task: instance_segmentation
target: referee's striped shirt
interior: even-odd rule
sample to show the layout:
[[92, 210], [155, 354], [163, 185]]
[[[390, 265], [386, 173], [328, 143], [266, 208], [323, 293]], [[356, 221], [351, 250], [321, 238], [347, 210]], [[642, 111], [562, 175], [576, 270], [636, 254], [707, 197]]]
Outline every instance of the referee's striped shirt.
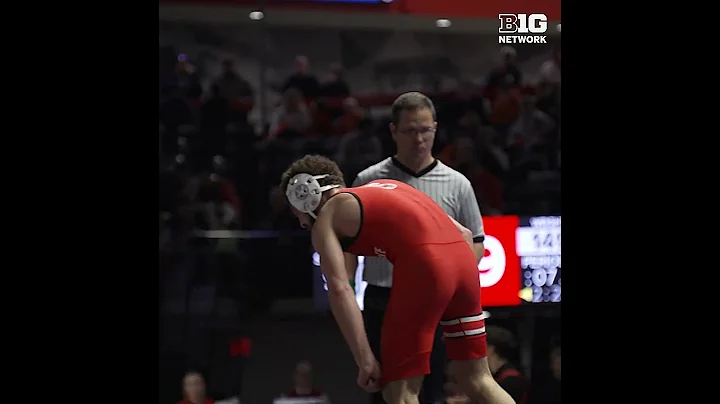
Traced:
[[[436, 159], [430, 166], [418, 173], [413, 172], [394, 157], [390, 157], [358, 173], [352, 187], [363, 185], [377, 179], [391, 179], [400, 181], [408, 184], [428, 195], [443, 208], [446, 213], [464, 226], [472, 231], [475, 242], [483, 242], [485, 236], [480, 212], [474, 191], [468, 179], [462, 174], [449, 167]], [[379, 257], [366, 257], [363, 277], [369, 284], [381, 287], [392, 287], [392, 265], [387, 259]]]

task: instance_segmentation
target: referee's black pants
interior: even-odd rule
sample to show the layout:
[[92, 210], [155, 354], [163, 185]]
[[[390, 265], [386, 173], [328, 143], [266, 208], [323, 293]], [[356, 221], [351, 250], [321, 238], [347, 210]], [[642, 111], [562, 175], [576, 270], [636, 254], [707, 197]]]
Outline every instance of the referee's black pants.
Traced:
[[[368, 285], [365, 291], [363, 316], [366, 330], [371, 349], [377, 358], [381, 360], [380, 346], [382, 326], [385, 312], [390, 296], [390, 288]], [[420, 395], [420, 404], [432, 404], [436, 402], [444, 402], [444, 392], [446, 356], [445, 349], [442, 339], [442, 332], [438, 326], [435, 336], [430, 361], [431, 373], [425, 376]], [[385, 404], [381, 393], [373, 393], [370, 400], [370, 404]]]

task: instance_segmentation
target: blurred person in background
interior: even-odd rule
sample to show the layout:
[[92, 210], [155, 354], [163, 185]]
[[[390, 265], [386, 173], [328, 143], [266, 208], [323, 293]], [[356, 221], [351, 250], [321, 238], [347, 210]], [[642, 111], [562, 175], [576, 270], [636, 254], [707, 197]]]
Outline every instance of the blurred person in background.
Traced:
[[[444, 209], [448, 215], [472, 231], [473, 251], [478, 262], [484, 254], [484, 233], [481, 216], [473, 188], [466, 177], [433, 157], [432, 152], [437, 127], [435, 106], [426, 95], [416, 92], [409, 92], [399, 96], [392, 105], [392, 121], [389, 128], [397, 147], [397, 154], [374, 165], [359, 173], [352, 186], [357, 187], [378, 179], [392, 179], [404, 182], [426, 194]], [[372, 351], [379, 355], [381, 331], [391, 291], [393, 272], [393, 266], [387, 259], [380, 257], [366, 257], [363, 277], [368, 283], [365, 293], [363, 316]], [[430, 360], [431, 372], [424, 378], [420, 403], [433, 403], [443, 399], [444, 393], [443, 386], [445, 379], [445, 355], [442, 338], [442, 332], [438, 326]], [[371, 396], [371, 403], [383, 403], [382, 396], [376, 393]], [[348, 271], [355, 272], [357, 261], [348, 260]]]
[[464, 126], [462, 122], [469, 115], [474, 115], [472, 119], [477, 121], [477, 125], [485, 125], [489, 123], [488, 112], [485, 107], [486, 101], [477, 85], [470, 81], [465, 80], [460, 83], [460, 86], [457, 92], [457, 97], [448, 100], [441, 105], [443, 105], [438, 112], [438, 117], [453, 129]]
[[295, 58], [294, 65], [294, 71], [291, 75], [287, 77], [282, 86], [282, 92], [292, 88], [297, 89], [306, 100], [314, 100], [318, 95], [320, 85], [316, 76], [310, 73], [310, 63], [307, 57], [300, 55]]
[[273, 111], [270, 121], [269, 139], [282, 138], [296, 138], [300, 136], [310, 127], [312, 120], [308, 106], [304, 103], [302, 92], [296, 88], [290, 88], [284, 91], [282, 103]]
[[547, 114], [536, 108], [536, 98], [533, 96], [525, 96], [522, 102], [520, 112], [516, 120], [511, 124], [508, 134], [508, 144], [520, 147], [528, 150], [541, 141], [541, 138], [550, 132], [555, 126], [555, 121]]
[[516, 65], [517, 57], [517, 52], [512, 46], [505, 46], [500, 49], [500, 65], [491, 71], [486, 82], [486, 87], [493, 89], [504, 87], [516, 87], [521, 85], [523, 77], [522, 73]]
[[560, 114], [561, 92], [561, 54], [560, 45], [558, 44], [553, 47], [551, 58], [542, 64], [540, 71], [540, 79], [537, 86], [537, 107], [553, 118], [559, 125]]
[[[294, 387], [283, 395], [285, 397], [304, 398], [315, 397], [320, 398], [325, 396], [320, 390], [316, 389], [314, 385], [312, 365], [307, 361], [301, 361], [296, 366], [294, 374]], [[328, 403], [330, 401], [324, 400]]]
[[490, 107], [489, 121], [500, 133], [505, 134], [508, 128], [517, 117], [519, 112], [522, 95], [520, 86], [522, 83], [522, 75], [516, 64], [517, 53], [513, 47], [505, 46], [500, 49], [501, 64], [489, 74], [487, 81], [486, 88], [491, 91], [489, 95]]
[[241, 202], [234, 185], [224, 174], [225, 168], [225, 159], [221, 156], [215, 156], [213, 160], [213, 167], [211, 172], [204, 175], [197, 176], [200, 182], [197, 191], [193, 200], [196, 213], [196, 226], [202, 230], [224, 230], [235, 229], [239, 227], [241, 210]]
[[213, 159], [213, 169], [210, 175], [210, 181], [217, 183], [219, 192], [218, 204], [216, 210], [222, 211], [218, 216], [221, 222], [222, 228], [226, 229], [231, 228], [236, 228], [241, 221], [242, 203], [234, 184], [226, 175], [227, 169], [227, 161], [221, 156], [215, 156]]
[[555, 45], [552, 49], [551, 58], [543, 63], [540, 68], [540, 80], [539, 84], [546, 85], [559, 88], [561, 84], [561, 50], [559, 45]]
[[195, 66], [188, 61], [187, 55], [179, 53], [177, 62], [173, 73], [167, 80], [167, 86], [170, 88], [174, 87], [180, 90], [181, 95], [191, 100], [198, 100], [202, 94], [202, 87], [200, 83], [200, 79]]
[[181, 126], [195, 123], [195, 112], [187, 98], [183, 94], [182, 89], [176, 86], [167, 88], [167, 97], [159, 104], [159, 119], [165, 128], [166, 138], [175, 139], [176, 131]]
[[217, 87], [218, 96], [226, 99], [228, 103], [229, 111], [232, 115], [232, 120], [238, 122], [246, 122], [248, 115], [254, 104], [254, 93], [251, 84], [235, 70], [234, 64], [231, 59], [225, 59], [222, 63], [222, 72], [212, 85]]
[[225, 153], [227, 142], [226, 126], [230, 123], [230, 111], [229, 100], [221, 94], [218, 86], [212, 85], [210, 89], [210, 97], [205, 101], [201, 107], [200, 130], [201, 136], [197, 139], [196, 146], [201, 149], [199, 153], [202, 159], [210, 158], [215, 155]]
[[260, 229], [287, 230], [296, 228], [296, 220], [289, 211], [285, 196], [278, 187], [272, 187], [269, 193], [269, 204], [271, 209], [265, 216], [258, 226]]
[[343, 135], [356, 130], [360, 121], [362, 121], [365, 115], [364, 111], [357, 100], [351, 96], [343, 100], [342, 105], [342, 114], [334, 121], [334, 132], [339, 135]]
[[508, 177], [512, 168], [510, 158], [507, 153], [506, 140], [505, 136], [497, 132], [492, 126], [481, 127], [476, 138], [475, 144], [478, 150], [478, 158], [481, 165], [493, 175], [504, 182]]
[[357, 129], [344, 135], [341, 139], [337, 149], [336, 161], [341, 167], [347, 177], [346, 181], [354, 179], [359, 172], [370, 165], [377, 163], [382, 157], [382, 144], [378, 137], [375, 135], [373, 122], [368, 119], [364, 119], [359, 122]]
[[520, 89], [511, 86], [505, 83], [500, 83], [497, 87], [493, 98], [490, 105], [490, 113], [489, 120], [493, 127], [501, 134], [506, 135], [511, 125], [515, 122], [519, 115], [523, 98]]
[[177, 404], [214, 404], [215, 401], [206, 397], [206, 388], [204, 378], [199, 372], [192, 371], [187, 373], [183, 379], [183, 399]]
[[551, 375], [550, 379], [537, 384], [533, 389], [533, 393], [529, 404], [561, 404], [561, 347], [558, 343], [552, 350], [550, 356], [550, 367]]
[[455, 140], [444, 148], [440, 156], [441, 160], [468, 178], [472, 186], [481, 211], [486, 215], [498, 215], [502, 214], [504, 204], [503, 199], [504, 183], [498, 177], [494, 175], [482, 165], [479, 156], [479, 152], [476, 146], [475, 137], [462, 135], [455, 138]]
[[344, 70], [342, 66], [336, 63], [331, 66], [326, 79], [319, 88], [319, 97], [336, 98], [343, 98], [350, 95], [350, 88], [344, 77]]
[[528, 379], [511, 363], [510, 358], [516, 356], [518, 347], [514, 335], [508, 330], [502, 327], [491, 325], [486, 326], [488, 353], [488, 364], [495, 379], [502, 388], [510, 394], [517, 404], [526, 404], [528, 397], [530, 384]]
[[222, 63], [222, 71], [212, 85], [217, 86], [220, 96], [229, 99], [244, 99], [249, 102], [252, 101], [254, 93], [250, 83], [246, 80], [235, 70], [234, 63], [231, 59], [225, 59]]

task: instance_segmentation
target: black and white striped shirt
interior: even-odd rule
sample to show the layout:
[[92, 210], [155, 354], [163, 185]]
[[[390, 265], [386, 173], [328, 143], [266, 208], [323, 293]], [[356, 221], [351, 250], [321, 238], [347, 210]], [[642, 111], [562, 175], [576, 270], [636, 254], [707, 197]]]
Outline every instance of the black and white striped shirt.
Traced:
[[[437, 160], [425, 169], [418, 173], [414, 173], [395, 158], [390, 157], [358, 173], [352, 187], [363, 185], [377, 179], [391, 179], [401, 181], [410, 185], [426, 194], [442, 207], [447, 214], [472, 231], [475, 243], [484, 241], [484, 232], [481, 215], [474, 191], [469, 181], [464, 175], [449, 167]], [[384, 258], [376, 257], [366, 257], [363, 277], [369, 284], [382, 287], [392, 287], [392, 264]]]

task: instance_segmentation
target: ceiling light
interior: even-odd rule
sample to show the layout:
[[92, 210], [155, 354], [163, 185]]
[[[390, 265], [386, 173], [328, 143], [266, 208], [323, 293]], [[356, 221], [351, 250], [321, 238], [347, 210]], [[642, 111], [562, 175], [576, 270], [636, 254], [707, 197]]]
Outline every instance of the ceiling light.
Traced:
[[451, 21], [447, 19], [438, 19], [436, 22], [436, 26], [440, 28], [446, 28], [450, 26], [451, 26]]

